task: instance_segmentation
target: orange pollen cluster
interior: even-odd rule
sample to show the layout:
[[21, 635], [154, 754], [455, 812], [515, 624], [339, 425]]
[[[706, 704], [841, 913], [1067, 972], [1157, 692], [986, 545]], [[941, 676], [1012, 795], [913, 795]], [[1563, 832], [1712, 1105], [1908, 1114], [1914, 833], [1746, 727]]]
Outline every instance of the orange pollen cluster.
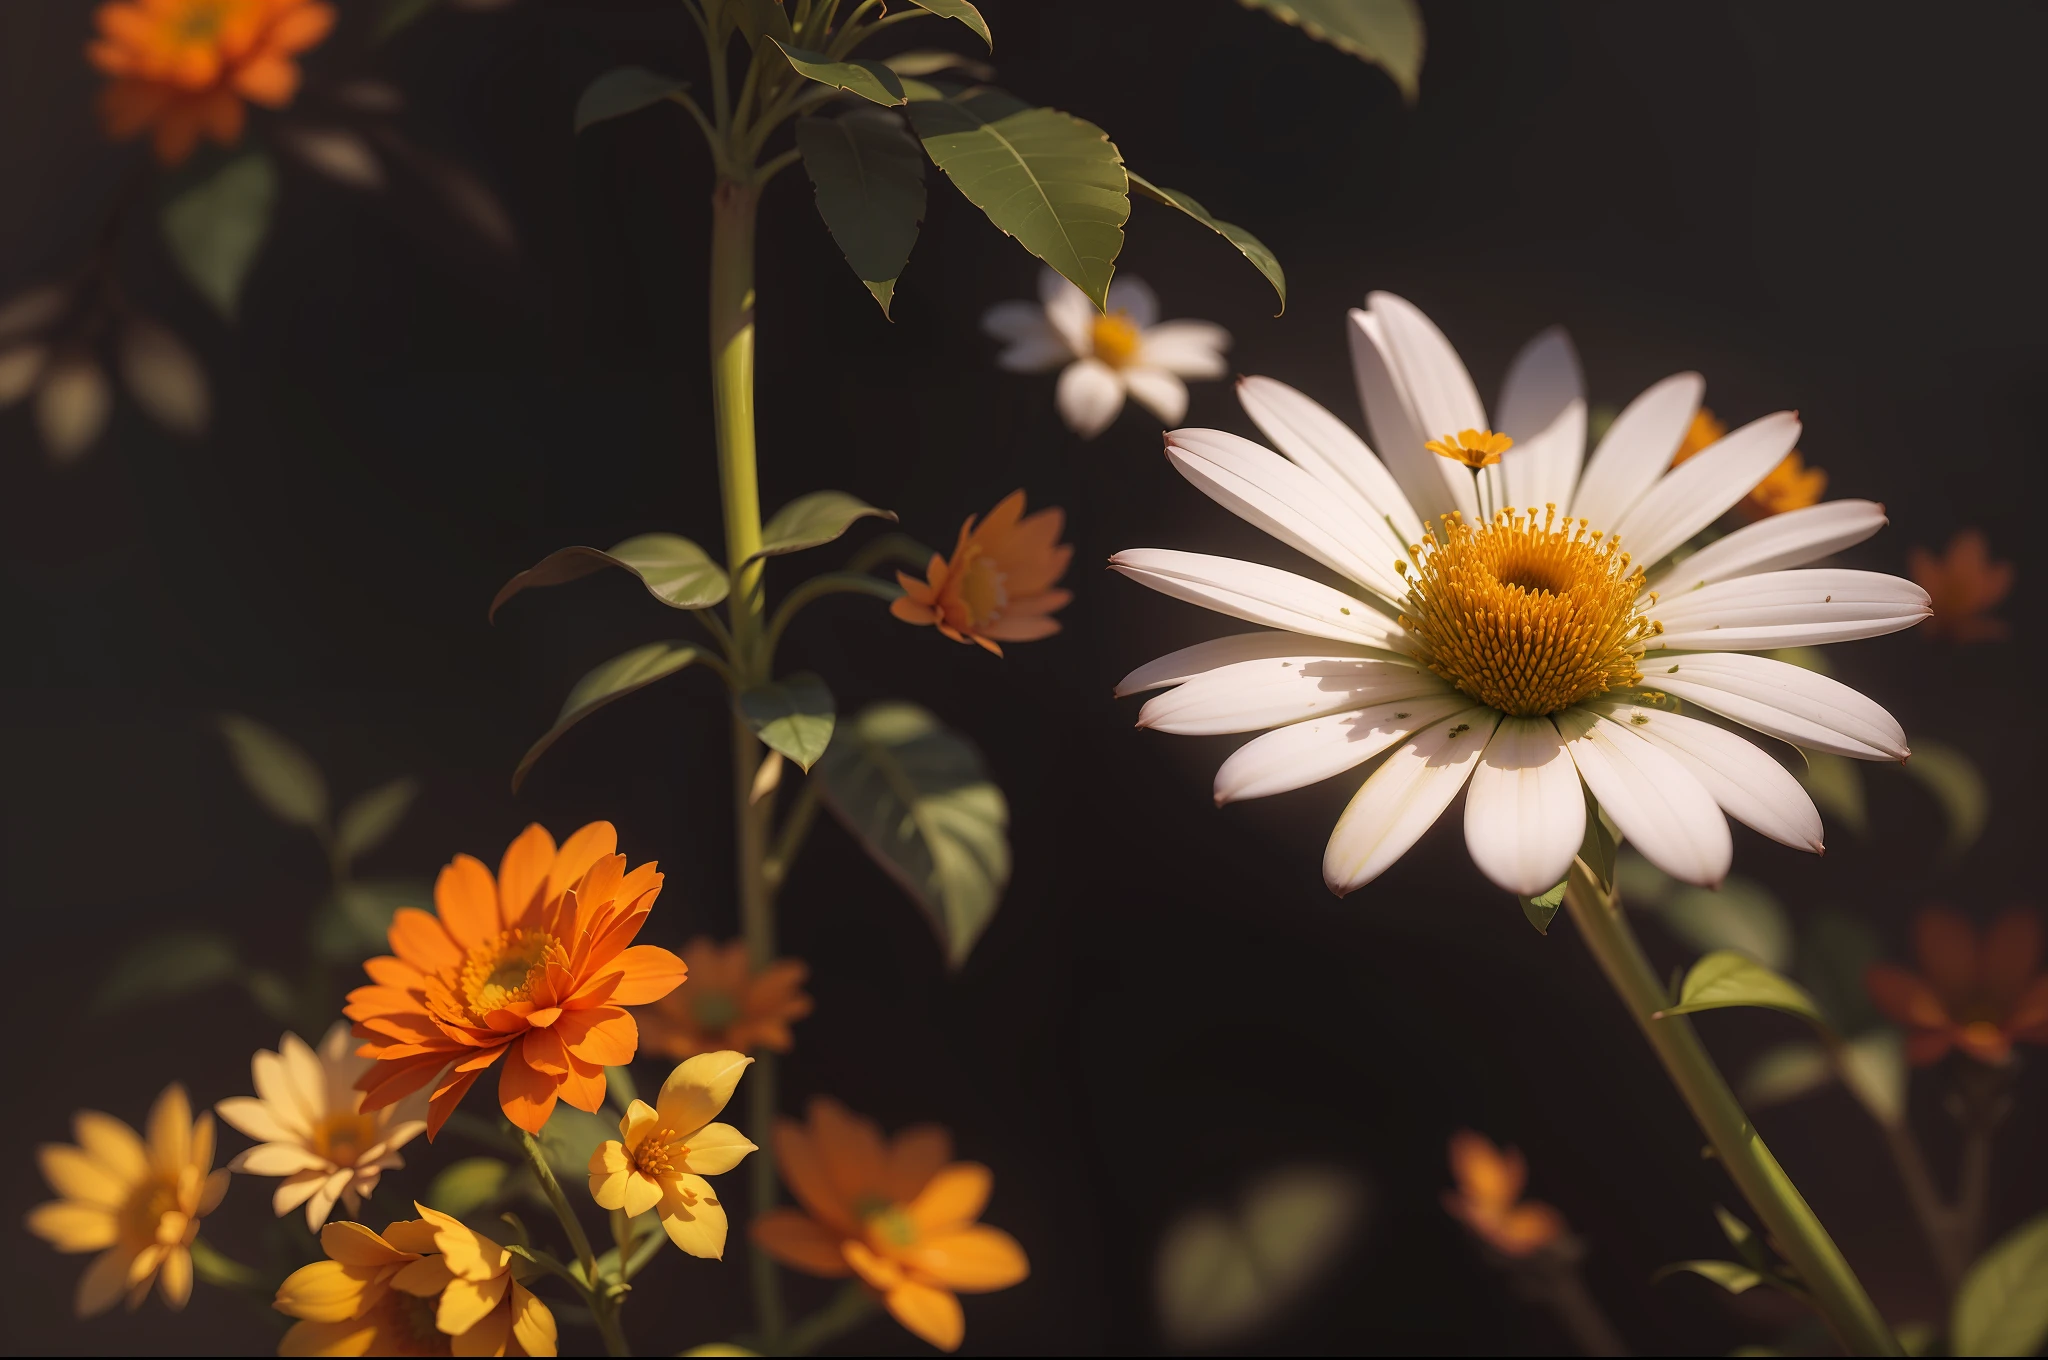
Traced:
[[1499, 463], [1503, 454], [1515, 443], [1511, 437], [1488, 430], [1465, 429], [1457, 434], [1447, 434], [1438, 439], [1425, 442], [1428, 451], [1462, 464], [1474, 470]]
[[511, 1002], [527, 1000], [544, 973], [550, 958], [565, 968], [569, 961], [567, 952], [549, 933], [514, 928], [469, 950], [449, 987], [478, 1021]]
[[1137, 355], [1141, 345], [1141, 332], [1127, 311], [1118, 310], [1095, 318], [1092, 324], [1091, 339], [1094, 357], [1113, 367], [1120, 368], [1131, 362]]
[[371, 1114], [337, 1111], [326, 1116], [314, 1125], [311, 1143], [313, 1151], [338, 1166], [353, 1166], [363, 1151], [378, 1140], [377, 1119]]
[[1428, 530], [1425, 543], [1410, 549], [1416, 564], [1396, 563], [1410, 585], [1401, 623], [1424, 645], [1427, 662], [1436, 674], [1476, 700], [1509, 715], [1534, 716], [1556, 712], [1586, 698], [1642, 680], [1637, 662], [1646, 641], [1663, 630], [1637, 603], [1644, 577], [1615, 539], [1588, 529], [1585, 520], [1559, 519], [1551, 505], [1538, 524], [1535, 512], [1502, 511], [1484, 528], [1471, 528], [1456, 514], [1444, 515], [1444, 539]]
[[[662, 1179], [674, 1176], [686, 1170], [685, 1163], [689, 1150], [671, 1129], [661, 1128], [643, 1140], [631, 1153], [632, 1164], [636, 1171], [651, 1178]], [[682, 1195], [686, 1204], [695, 1202], [695, 1196], [685, 1187], [678, 1187], [678, 1193]]]

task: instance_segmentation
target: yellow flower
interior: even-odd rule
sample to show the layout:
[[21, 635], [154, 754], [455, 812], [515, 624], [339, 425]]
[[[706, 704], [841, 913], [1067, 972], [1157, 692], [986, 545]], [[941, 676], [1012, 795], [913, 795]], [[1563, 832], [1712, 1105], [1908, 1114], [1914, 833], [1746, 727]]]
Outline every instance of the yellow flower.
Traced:
[[1504, 434], [1468, 428], [1456, 434], [1447, 434], [1439, 439], [1427, 441], [1424, 446], [1428, 451], [1476, 470], [1499, 463], [1502, 455], [1512, 447], [1514, 440]]
[[726, 1213], [704, 1176], [728, 1172], [757, 1147], [728, 1124], [712, 1122], [723, 1109], [751, 1059], [731, 1050], [695, 1056], [677, 1067], [663, 1085], [655, 1107], [634, 1100], [620, 1124], [621, 1139], [604, 1142], [588, 1163], [591, 1194], [599, 1206], [636, 1216], [658, 1206], [662, 1224], [675, 1245], [692, 1256], [722, 1259], [728, 1228]]
[[139, 1306], [155, 1280], [168, 1307], [180, 1310], [190, 1296], [192, 1276], [191, 1244], [197, 1235], [198, 1221], [220, 1202], [230, 1178], [226, 1170], [210, 1173], [215, 1144], [212, 1114], [202, 1113], [194, 1120], [184, 1088], [173, 1082], [157, 1098], [147, 1120], [147, 1143], [128, 1125], [103, 1113], [82, 1110], [73, 1116], [77, 1145], [47, 1144], [38, 1149], [42, 1173], [60, 1198], [37, 1207], [28, 1215], [28, 1228], [64, 1253], [100, 1251], [79, 1282], [74, 1305], [80, 1318], [103, 1312], [125, 1296], [128, 1309]]
[[544, 1303], [511, 1277], [511, 1254], [502, 1246], [439, 1211], [415, 1204], [423, 1219], [391, 1223], [381, 1235], [356, 1223], [330, 1223], [321, 1231], [321, 1243], [329, 1258], [294, 1271], [279, 1288], [273, 1307], [298, 1320], [280, 1343], [280, 1356], [347, 1356], [376, 1355], [555, 1356], [557, 1341], [556, 1321]]

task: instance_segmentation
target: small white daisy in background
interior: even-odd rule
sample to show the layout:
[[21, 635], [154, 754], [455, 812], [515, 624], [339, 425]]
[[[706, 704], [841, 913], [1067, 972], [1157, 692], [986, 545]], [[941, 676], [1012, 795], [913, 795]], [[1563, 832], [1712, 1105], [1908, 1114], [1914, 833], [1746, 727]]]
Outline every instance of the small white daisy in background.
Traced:
[[1032, 373], [1061, 368], [1055, 402], [1067, 426], [1083, 438], [1093, 438], [1114, 422], [1129, 396], [1170, 426], [1184, 418], [1189, 400], [1185, 379], [1220, 379], [1227, 371], [1223, 356], [1232, 339], [1223, 327], [1196, 319], [1160, 322], [1157, 296], [1142, 280], [1125, 274], [1109, 286], [1107, 313], [1098, 314], [1084, 292], [1048, 268], [1040, 276], [1040, 302], [1013, 300], [997, 304], [983, 316], [983, 329], [1006, 345], [997, 362], [1007, 370]]
[[[1922, 622], [1930, 597], [1910, 580], [1861, 570], [1798, 569], [1868, 537], [1886, 522], [1881, 505], [1859, 500], [1830, 501], [1762, 519], [1672, 563], [1669, 559], [1780, 465], [1801, 431], [1792, 412], [1764, 416], [1672, 466], [1704, 390], [1696, 373], [1658, 382], [1622, 411], [1589, 457], [1579, 360], [1561, 329], [1537, 335], [1511, 365], [1494, 427], [1461, 360], [1439, 329], [1406, 300], [1375, 292], [1349, 326], [1356, 377], [1377, 454], [1323, 406], [1272, 378], [1244, 378], [1237, 389], [1246, 413], [1280, 452], [1222, 431], [1183, 428], [1167, 434], [1168, 457], [1204, 494], [1356, 586], [1341, 590], [1276, 567], [1169, 549], [1125, 550], [1110, 565], [1152, 588], [1263, 628], [1198, 644], [1138, 668], [1117, 687], [1120, 695], [1170, 687], [1143, 706], [1138, 725], [1186, 735], [1268, 731], [1237, 749], [1216, 776], [1216, 802], [1267, 796], [1333, 777], [1384, 754], [1341, 815], [1324, 855], [1325, 882], [1341, 895], [1371, 882], [1418, 840], [1469, 784], [1464, 817], [1467, 846], [1480, 871], [1509, 891], [1534, 896], [1562, 881], [1584, 837], [1590, 795], [1649, 862], [1687, 883], [1718, 885], [1732, 863], [1728, 815], [1795, 849], [1820, 850], [1822, 821], [1802, 784], [1734, 725], [1802, 747], [1865, 760], [1905, 760], [1906, 736], [1890, 713], [1845, 684], [1758, 653], [1877, 636]], [[1729, 721], [1728, 726], [1677, 712], [1673, 700]]]
[[359, 1218], [363, 1199], [373, 1192], [383, 1172], [404, 1166], [397, 1150], [425, 1130], [426, 1092], [366, 1114], [360, 1110], [361, 1093], [353, 1084], [374, 1060], [356, 1057], [349, 1024], [339, 1020], [326, 1033], [317, 1052], [292, 1032], [284, 1034], [278, 1051], [259, 1050], [251, 1060], [256, 1096], [221, 1100], [214, 1109], [224, 1121], [259, 1143], [236, 1156], [227, 1169], [240, 1173], [284, 1178], [273, 1196], [274, 1213], [281, 1218], [304, 1203], [308, 1227], [318, 1233], [338, 1199]]

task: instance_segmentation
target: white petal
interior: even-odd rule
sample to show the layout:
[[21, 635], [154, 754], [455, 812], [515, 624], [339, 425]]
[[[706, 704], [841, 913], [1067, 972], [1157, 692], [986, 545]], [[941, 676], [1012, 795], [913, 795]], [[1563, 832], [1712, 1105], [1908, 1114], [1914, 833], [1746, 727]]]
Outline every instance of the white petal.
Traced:
[[1586, 709], [1571, 709], [1556, 715], [1557, 725], [1585, 783], [1624, 836], [1654, 865], [1682, 881], [1703, 886], [1719, 886], [1732, 862], [1732, 840], [1727, 822], [1712, 796], [1676, 757], [1625, 727]]
[[1764, 650], [1794, 646], [1815, 646], [1896, 632], [1924, 620], [1932, 611], [1928, 593], [1910, 580], [1880, 573], [1840, 569], [1804, 569], [1743, 576], [1692, 590], [1654, 608], [1651, 615], [1665, 626], [1655, 645], [1664, 649]]
[[1207, 673], [1150, 699], [1140, 712], [1136, 725], [1178, 735], [1214, 735], [1258, 730], [1376, 704], [1445, 692], [1446, 685], [1430, 672], [1411, 665], [1340, 657], [1248, 660]]
[[1283, 726], [1251, 740], [1234, 752], [1217, 771], [1213, 792], [1218, 805], [1282, 793], [1327, 779], [1363, 763], [1416, 730], [1470, 707], [1469, 698], [1452, 690]]
[[1396, 650], [1406, 645], [1406, 632], [1393, 620], [1362, 601], [1300, 576], [1264, 565], [1215, 556], [1164, 549], [1132, 549], [1114, 555], [1109, 566], [1160, 592], [1254, 623], [1311, 636]]
[[1828, 677], [1775, 659], [1737, 653], [1652, 654], [1643, 659], [1644, 687], [1663, 690], [1737, 722], [1796, 745], [1861, 759], [1904, 761], [1910, 755], [1902, 727], [1885, 709], [1860, 693]]
[[1042, 304], [1023, 300], [1008, 300], [994, 305], [984, 313], [981, 324], [985, 333], [998, 340], [1010, 343], [1034, 338], [1051, 333]]
[[274, 1117], [302, 1139], [310, 1139], [313, 1125], [320, 1114], [309, 1115], [296, 1095], [282, 1058], [271, 1050], [258, 1050], [252, 1058], [252, 1073], [258, 1096], [269, 1109]]
[[1164, 424], [1170, 426], [1177, 424], [1185, 417], [1188, 403], [1188, 390], [1181, 378], [1161, 368], [1133, 365], [1123, 369], [1122, 378], [1130, 396], [1151, 412]]
[[320, 1171], [309, 1171], [296, 1174], [282, 1181], [273, 1192], [273, 1210], [276, 1217], [282, 1218], [307, 1201], [328, 1180], [328, 1173]]
[[1124, 312], [1134, 324], [1142, 330], [1155, 324], [1158, 320], [1159, 310], [1156, 294], [1151, 287], [1135, 275], [1122, 274], [1111, 283], [1106, 296], [1108, 313]]
[[1072, 361], [1074, 356], [1063, 339], [1041, 320], [1042, 334], [1020, 340], [1007, 346], [997, 356], [997, 365], [1007, 371], [1025, 373], [1046, 372]]
[[1725, 813], [1764, 835], [1797, 849], [1818, 852], [1823, 849], [1823, 825], [1813, 801], [1799, 781], [1770, 755], [1744, 737], [1698, 719], [1613, 699], [1600, 699], [1586, 705], [1673, 755], [1703, 785]]
[[1647, 584], [1667, 597], [1721, 580], [1804, 565], [1867, 539], [1887, 523], [1882, 504], [1866, 500], [1830, 501], [1768, 517], [1725, 536], [1665, 570]]
[[1472, 776], [1465, 809], [1465, 831], [1469, 851], [1476, 866], [1501, 888], [1525, 896], [1540, 894], [1563, 880], [1584, 838], [1586, 809], [1579, 773], [1548, 717], [1508, 717], [1503, 717]]
[[216, 1103], [215, 1111], [221, 1119], [243, 1134], [260, 1142], [299, 1142], [304, 1135], [279, 1119], [271, 1107], [262, 1101], [251, 1097], [234, 1097]]
[[1225, 508], [1320, 563], [1396, 603], [1406, 596], [1406, 583], [1393, 566], [1407, 554], [1387, 541], [1384, 524], [1377, 526], [1357, 514], [1345, 500], [1333, 496], [1311, 474], [1273, 452], [1238, 436], [1213, 430], [1183, 429], [1167, 433], [1166, 455], [1188, 480]]
[[1263, 658], [1368, 655], [1373, 654], [1370, 648], [1352, 648], [1287, 632], [1269, 630], [1227, 636], [1198, 643], [1163, 656], [1132, 671], [1114, 688], [1115, 698], [1183, 682], [1227, 665]]
[[1506, 505], [1540, 510], [1554, 503], [1562, 513], [1569, 506], [1585, 453], [1586, 415], [1581, 368], [1576, 352], [1563, 327], [1552, 327], [1534, 337], [1511, 362], [1498, 408], [1496, 429], [1517, 441], [1500, 462], [1506, 479]]
[[1757, 419], [1723, 437], [1659, 480], [1610, 530], [1621, 537], [1624, 548], [1645, 568], [1656, 563], [1741, 500], [1793, 449], [1802, 426], [1792, 412], [1780, 412]]
[[1704, 392], [1704, 381], [1697, 373], [1685, 372], [1668, 377], [1642, 392], [1617, 416], [1589, 460], [1570, 504], [1571, 515], [1588, 519], [1592, 527], [1610, 533], [1667, 468], [1684, 439]]
[[1362, 887], [1388, 868], [1433, 825], [1466, 782], [1501, 716], [1489, 707], [1469, 707], [1413, 735], [1368, 777], [1342, 813], [1325, 851], [1324, 870], [1325, 883], [1340, 896]]
[[1446, 336], [1421, 310], [1403, 298], [1385, 291], [1368, 294], [1368, 310], [1381, 322], [1398, 377], [1403, 382], [1418, 423], [1427, 438], [1456, 433], [1468, 428], [1488, 428], [1486, 412], [1468, 371]]
[[1336, 494], [1351, 502], [1361, 517], [1375, 524], [1388, 523], [1387, 540], [1400, 552], [1422, 540], [1422, 523], [1386, 466], [1351, 429], [1327, 409], [1290, 386], [1266, 377], [1241, 378], [1237, 389], [1241, 405], [1273, 446]]
[[1195, 320], [1176, 320], [1158, 324], [1143, 332], [1137, 359], [1140, 364], [1160, 368], [1186, 378], [1215, 379], [1225, 375], [1227, 368], [1223, 355], [1231, 345], [1231, 336], [1222, 326]]
[[1121, 411], [1125, 395], [1124, 386], [1116, 371], [1099, 360], [1088, 358], [1076, 361], [1062, 371], [1056, 388], [1056, 405], [1065, 423], [1082, 438], [1093, 438], [1109, 426]]
[[287, 1032], [282, 1037], [279, 1050], [288, 1087], [296, 1095], [300, 1108], [316, 1122], [327, 1114], [327, 1082], [317, 1054], [295, 1033]]
[[1477, 500], [1468, 471], [1460, 465], [1430, 452], [1424, 445], [1443, 431], [1425, 432], [1397, 373], [1380, 317], [1355, 308], [1348, 313], [1348, 331], [1354, 371], [1372, 443], [1421, 522], [1434, 525], [1442, 514], [1458, 511], [1469, 520], [1476, 518]]
[[336, 1165], [330, 1160], [297, 1143], [263, 1143], [243, 1151], [230, 1162], [229, 1169], [238, 1173], [271, 1176], [288, 1176], [307, 1171], [333, 1172]]
[[1093, 351], [1092, 336], [1093, 324], [1098, 314], [1093, 304], [1081, 290], [1055, 271], [1042, 269], [1039, 280], [1039, 293], [1047, 321], [1076, 355], [1090, 355]]

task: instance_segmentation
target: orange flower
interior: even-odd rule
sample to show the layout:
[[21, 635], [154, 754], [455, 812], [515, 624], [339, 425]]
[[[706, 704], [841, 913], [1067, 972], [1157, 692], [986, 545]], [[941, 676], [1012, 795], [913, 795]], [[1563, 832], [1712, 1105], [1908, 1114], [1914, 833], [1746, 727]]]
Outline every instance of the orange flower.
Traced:
[[1560, 1212], [1546, 1202], [1520, 1200], [1527, 1178], [1526, 1160], [1517, 1148], [1500, 1149], [1481, 1134], [1462, 1129], [1449, 1141], [1450, 1165], [1459, 1188], [1442, 1196], [1446, 1209], [1488, 1245], [1510, 1257], [1525, 1257], [1556, 1243], [1566, 1234], [1566, 1224]]
[[243, 99], [277, 109], [291, 102], [301, 78], [293, 56], [322, 42], [335, 21], [335, 9], [317, 0], [117, 0], [100, 6], [95, 16], [100, 36], [88, 44], [87, 54], [94, 67], [114, 78], [101, 95], [101, 115], [109, 136], [123, 140], [153, 127], [156, 154], [164, 165], [177, 165], [189, 156], [203, 132], [225, 146], [239, 140], [244, 122]]
[[[1824, 468], [1807, 466], [1796, 448], [1769, 472], [1733, 509], [1739, 517], [1754, 522], [1774, 515], [1811, 506], [1821, 501], [1829, 478]], [[1726, 435], [1728, 427], [1703, 405], [1695, 414], [1671, 465], [1680, 465]]]
[[1953, 1047], [1981, 1062], [1998, 1066], [2010, 1060], [2013, 1042], [2048, 1044], [2048, 976], [2039, 972], [2043, 925], [2037, 913], [2022, 909], [2008, 910], [1980, 939], [1971, 923], [1959, 913], [1942, 906], [1923, 910], [1915, 920], [1915, 948], [1920, 974], [1890, 963], [1874, 963], [1866, 972], [1866, 987], [1879, 1008], [1908, 1029], [1907, 1056], [1916, 1065], [1933, 1064]]
[[810, 1102], [808, 1128], [788, 1119], [778, 1120], [773, 1145], [782, 1177], [804, 1209], [776, 1208], [754, 1221], [753, 1240], [785, 1265], [828, 1279], [856, 1275], [907, 1329], [941, 1350], [956, 1350], [964, 1336], [964, 1317], [956, 1292], [991, 1292], [1025, 1280], [1030, 1268], [1021, 1246], [1005, 1232], [976, 1223], [993, 1185], [989, 1169], [976, 1163], [950, 1162], [951, 1142], [945, 1130], [928, 1124], [907, 1129], [885, 1144], [876, 1125], [822, 1096]]
[[373, 984], [350, 992], [345, 1012], [366, 1042], [357, 1052], [379, 1061], [359, 1079], [365, 1113], [389, 1105], [437, 1078], [427, 1113], [430, 1141], [477, 1076], [503, 1056], [498, 1095], [506, 1118], [529, 1133], [539, 1133], [559, 1097], [585, 1111], [597, 1112], [606, 1097], [605, 1066], [630, 1063], [637, 1049], [637, 1023], [623, 1007], [656, 1002], [686, 979], [685, 963], [665, 948], [633, 944], [663, 880], [652, 861], [627, 872], [611, 823], [595, 821], [576, 832], [559, 849], [541, 826], [531, 824], [506, 851], [496, 881], [482, 862], [463, 854], [443, 869], [435, 887], [437, 916], [410, 907], [397, 911], [388, 935], [394, 953], [364, 963]]
[[778, 959], [756, 973], [750, 966], [746, 942], [736, 939], [722, 947], [707, 937], [696, 937], [686, 945], [682, 956], [690, 971], [689, 982], [638, 1014], [643, 1043], [649, 1050], [679, 1060], [725, 1049], [748, 1054], [759, 1048], [785, 1054], [792, 1048], [789, 1024], [808, 1015], [814, 1004], [802, 990], [808, 965], [797, 959]]
[[898, 580], [906, 593], [891, 604], [892, 615], [908, 623], [935, 625], [943, 635], [957, 642], [973, 641], [1000, 657], [1000, 643], [1036, 640], [1059, 632], [1060, 625], [1049, 616], [1070, 602], [1071, 592], [1053, 587], [1069, 565], [1072, 546], [1057, 543], [1063, 528], [1063, 512], [1055, 507], [1024, 517], [1025, 493], [1019, 489], [1003, 499], [977, 527], [974, 515], [964, 522], [951, 560], [932, 555], [924, 582], [899, 571]]
[[1932, 597], [1933, 613], [1924, 626], [1927, 636], [1944, 635], [1959, 643], [2002, 639], [2010, 634], [2008, 622], [1986, 616], [2011, 590], [2015, 569], [2011, 562], [1992, 562], [1984, 533], [1971, 528], [1954, 535], [1942, 557], [1917, 546], [1909, 551], [1910, 576]]

